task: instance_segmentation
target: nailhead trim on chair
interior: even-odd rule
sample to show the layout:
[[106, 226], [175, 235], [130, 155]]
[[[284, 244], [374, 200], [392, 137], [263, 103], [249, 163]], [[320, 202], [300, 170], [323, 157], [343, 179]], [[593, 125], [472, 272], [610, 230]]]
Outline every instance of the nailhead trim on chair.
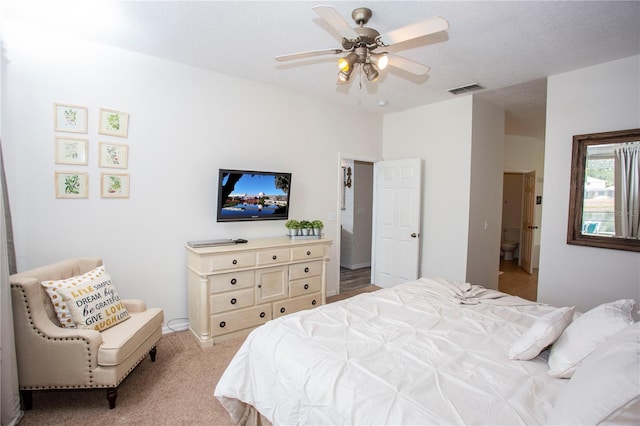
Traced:
[[[10, 287], [19, 289], [28, 314], [29, 322], [33, 330], [40, 336], [48, 340], [59, 341], [74, 341], [72, 340], [84, 341], [86, 345], [87, 355], [87, 365], [89, 372], [89, 377], [91, 383], [93, 381], [90, 352], [90, 343], [86, 339], [78, 337], [72, 338], [67, 337], [61, 338], [54, 338], [47, 336], [38, 329], [35, 324], [34, 324], [30, 306], [23, 287], [18, 284], [12, 284]], [[102, 386], [97, 386], [92, 384], [91, 386], [80, 386], [76, 385], [39, 387], [41, 386], [21, 386], [20, 389], [59, 389], [104, 387]]]
[[[35, 325], [32, 320], [31, 311], [24, 289], [20, 284], [12, 284], [11, 287], [19, 288], [21, 292], [29, 317], [30, 324], [35, 332], [39, 335], [48, 340], [61, 341], [78, 340], [82, 340], [86, 343], [88, 367], [90, 372], [89, 377], [91, 384], [88, 386], [70, 385], [62, 386], [51, 386], [47, 387], [43, 386], [22, 386], [19, 388], [23, 390], [54, 389], [77, 389], [100, 388], [116, 388], [128, 375], [149, 354], [148, 352], [142, 355], [132, 367], [117, 380], [116, 385], [98, 385], [92, 383], [94, 379], [92, 374], [90, 354], [90, 343], [85, 339], [77, 337], [78, 338], [54, 338], [44, 335]], [[160, 339], [157, 340], [152, 347], [152, 349], [156, 347]]]

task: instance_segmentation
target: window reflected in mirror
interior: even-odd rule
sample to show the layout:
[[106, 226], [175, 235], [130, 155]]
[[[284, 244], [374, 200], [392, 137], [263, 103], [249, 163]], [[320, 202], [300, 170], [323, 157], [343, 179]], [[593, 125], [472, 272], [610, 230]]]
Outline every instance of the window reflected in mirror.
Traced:
[[569, 218], [568, 243], [588, 246], [640, 251], [640, 128], [631, 130], [600, 133], [574, 136], [572, 166], [572, 179]]

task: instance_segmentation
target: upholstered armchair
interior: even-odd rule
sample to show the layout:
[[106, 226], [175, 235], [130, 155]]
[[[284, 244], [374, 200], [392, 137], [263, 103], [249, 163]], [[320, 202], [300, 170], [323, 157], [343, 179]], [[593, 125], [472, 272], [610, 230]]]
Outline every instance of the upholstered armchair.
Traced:
[[118, 386], [131, 371], [150, 353], [151, 362], [155, 362], [156, 346], [162, 334], [163, 310], [156, 308], [146, 308], [145, 303], [139, 300], [121, 300], [129, 313], [128, 319], [102, 331], [80, 328], [63, 328], [55, 311], [50, 298], [41, 283], [48, 280], [63, 280], [81, 275], [103, 264], [100, 258], [76, 258], [33, 269], [10, 276], [20, 393], [23, 399], [24, 409], [32, 408], [32, 390], [61, 389], [106, 388], [110, 409], [115, 407]]

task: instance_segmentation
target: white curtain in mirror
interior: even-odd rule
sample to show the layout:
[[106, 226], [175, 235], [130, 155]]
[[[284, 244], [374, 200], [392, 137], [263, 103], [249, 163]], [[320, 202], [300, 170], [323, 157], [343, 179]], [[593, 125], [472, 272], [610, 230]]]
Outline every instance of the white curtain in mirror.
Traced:
[[640, 201], [639, 197], [640, 189], [640, 146], [635, 146], [618, 148], [614, 150], [615, 158], [615, 235], [618, 237], [640, 239]]

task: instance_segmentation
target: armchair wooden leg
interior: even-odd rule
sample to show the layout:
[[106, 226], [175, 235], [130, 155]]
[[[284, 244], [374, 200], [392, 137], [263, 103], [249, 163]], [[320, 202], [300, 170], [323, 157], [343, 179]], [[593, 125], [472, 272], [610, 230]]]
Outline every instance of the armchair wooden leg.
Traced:
[[149, 354], [152, 362], [155, 362], [156, 358], [157, 349], [155, 346], [150, 350]]
[[32, 397], [33, 393], [32, 390], [21, 390], [20, 393], [21, 394], [24, 407], [25, 410], [31, 410], [32, 408]]
[[107, 388], [107, 398], [109, 403], [109, 407], [110, 409], [114, 409], [116, 405], [117, 391], [117, 387], [115, 388]]

